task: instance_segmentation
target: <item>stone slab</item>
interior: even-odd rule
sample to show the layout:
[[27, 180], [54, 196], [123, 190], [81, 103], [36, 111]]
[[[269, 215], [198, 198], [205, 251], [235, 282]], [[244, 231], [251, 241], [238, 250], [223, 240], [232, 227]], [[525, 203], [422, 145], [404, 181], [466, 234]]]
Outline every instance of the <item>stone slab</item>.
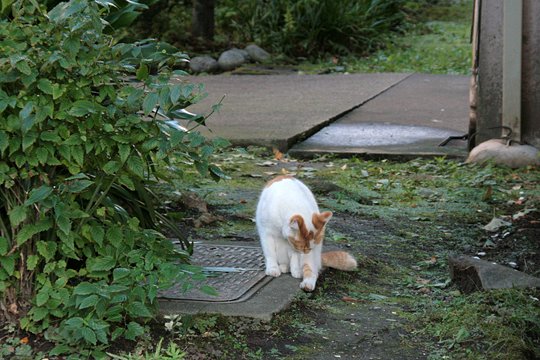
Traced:
[[255, 144], [263, 146], [276, 147], [282, 151], [289, 149], [297, 141], [314, 133], [337, 118], [372, 99], [407, 78], [411, 74], [340, 74], [318, 75], [231, 75], [224, 74], [213, 76], [200, 76], [186, 78], [191, 82], [204, 84], [209, 96], [197, 104], [190, 106], [189, 111], [208, 114], [212, 105], [217, 103], [225, 95], [220, 112], [212, 115], [207, 123], [212, 132], [200, 130], [210, 137], [218, 136], [230, 140], [233, 144], [242, 146]]
[[462, 291], [468, 293], [473, 291], [482, 290], [498, 289], [518, 287], [518, 288], [531, 287], [540, 287], [540, 279], [510, 268], [498, 264], [467, 256], [461, 255], [457, 256], [450, 256], [449, 261], [450, 271], [452, 279]]
[[299, 286], [300, 280], [292, 277], [288, 274], [284, 274], [277, 278], [273, 278], [264, 286], [251, 295], [246, 300], [239, 302], [220, 303], [199, 301], [188, 301], [164, 299], [159, 299], [159, 304], [160, 312], [164, 315], [168, 315], [187, 314], [191, 315], [202, 314], [220, 314], [224, 316], [236, 316], [260, 319], [266, 321], [270, 321], [274, 315], [289, 307], [295, 297], [302, 291]]
[[421, 74], [413, 74], [391, 88], [354, 110], [350, 112], [309, 138], [293, 147], [290, 152], [296, 156], [327, 152], [351, 154], [405, 155], [414, 156], [467, 156], [467, 142], [461, 140], [453, 141], [443, 148], [437, 145], [450, 136], [459, 136], [468, 133], [468, 96], [469, 78], [465, 76]]

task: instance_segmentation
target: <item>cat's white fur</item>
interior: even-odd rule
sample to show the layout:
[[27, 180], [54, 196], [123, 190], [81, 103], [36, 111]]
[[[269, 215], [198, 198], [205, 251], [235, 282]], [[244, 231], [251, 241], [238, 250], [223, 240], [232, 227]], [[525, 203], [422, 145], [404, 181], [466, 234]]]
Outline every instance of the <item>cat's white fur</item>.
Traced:
[[[303, 278], [300, 287], [307, 291], [312, 291], [315, 287], [318, 275], [322, 265], [321, 254], [325, 225], [332, 216], [332, 212], [325, 212], [321, 214], [313, 194], [300, 180], [287, 176], [281, 176], [269, 182], [262, 192], [258, 204], [256, 212], [256, 223], [265, 259], [267, 275], [276, 276], [290, 271], [291, 275], [296, 278]], [[341, 252], [334, 252], [341, 258], [339, 262], [343, 263], [343, 258], [347, 264], [342, 265], [341, 270], [352, 270], [356, 268], [356, 262], [351, 255]], [[297, 243], [295, 239], [308, 239], [303, 247]], [[332, 263], [326, 266], [340, 268]]]

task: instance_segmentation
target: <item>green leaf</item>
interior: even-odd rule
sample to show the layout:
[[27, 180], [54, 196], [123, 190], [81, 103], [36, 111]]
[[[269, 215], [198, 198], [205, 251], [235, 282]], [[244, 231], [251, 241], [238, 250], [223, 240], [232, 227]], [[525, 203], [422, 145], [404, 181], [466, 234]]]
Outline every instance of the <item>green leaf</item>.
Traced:
[[28, 206], [45, 199], [52, 193], [53, 189], [53, 188], [46, 185], [43, 185], [39, 187], [34, 189], [30, 192], [29, 197], [25, 202], [23, 205]]
[[54, 84], [53, 87], [53, 99], [55, 100], [59, 98], [64, 94], [66, 90], [65, 87], [63, 87], [57, 84]]
[[83, 299], [81, 303], [80, 303], [78, 307], [79, 309], [83, 309], [95, 306], [99, 300], [99, 298], [97, 295], [93, 294]]
[[170, 90], [170, 98], [173, 105], [175, 105], [182, 94], [182, 85], [176, 84], [177, 85], [173, 85]]
[[134, 340], [145, 333], [145, 329], [139, 324], [135, 322], [130, 322], [127, 327], [127, 331], [125, 332], [124, 337], [128, 340]]
[[116, 264], [116, 260], [111, 256], [101, 256], [103, 257], [99, 257], [95, 258], [90, 268], [91, 271], [107, 271], [113, 268]]
[[61, 216], [56, 219], [56, 221], [57, 225], [60, 230], [61, 231], [65, 234], [68, 235], [71, 230], [71, 223], [70, 219], [66, 216]]
[[36, 305], [38, 306], [42, 306], [47, 303], [47, 302], [49, 299], [49, 293], [43, 290], [39, 291], [36, 297]]
[[9, 246], [8, 239], [4, 237], [0, 236], [0, 256], [2, 256], [8, 253]]
[[140, 178], [143, 178], [144, 174], [144, 166], [143, 162], [139, 156], [130, 156], [127, 161], [127, 166], [130, 171]]
[[142, 62], [136, 72], [136, 76], [139, 81], [144, 81], [148, 79], [149, 73], [149, 69], [147, 65], [143, 63]]
[[84, 340], [89, 343], [93, 345], [96, 345], [97, 341], [96, 335], [94, 331], [91, 329], [87, 327], [83, 327], [81, 330], [81, 333]]
[[200, 288], [200, 291], [208, 295], [213, 296], [219, 296], [219, 294], [216, 290], [216, 289], [210, 286], [206, 285], [202, 285]]
[[98, 288], [95, 284], [87, 282], [82, 282], [76, 286], [73, 291], [74, 296], [75, 295], [88, 295], [97, 293], [98, 289]]
[[10, 221], [12, 227], [16, 227], [21, 223], [26, 220], [27, 216], [27, 207], [22, 205], [15, 207], [8, 212]]
[[83, 146], [73, 146], [71, 149], [71, 154], [78, 165], [82, 167], [84, 164], [84, 151], [82, 147]]
[[77, 180], [79, 181], [74, 181], [68, 184], [67, 187], [68, 192], [73, 193], [80, 193], [84, 191], [86, 189], [94, 184], [94, 182], [90, 180]]
[[149, 115], [157, 105], [159, 99], [159, 95], [156, 93], [151, 93], [147, 94], [143, 102], [143, 111], [145, 115]]
[[14, 272], [15, 264], [15, 260], [13, 256], [3, 256], [1, 257], [0, 258], [0, 264], [4, 269], [8, 275], [8, 276], [12, 276]]
[[50, 356], [55, 356], [72, 353], [74, 349], [67, 345], [62, 344], [60, 345], [56, 345], [49, 353]]
[[126, 268], [115, 268], [113, 271], [113, 279], [115, 282], [124, 278], [130, 275], [131, 273], [132, 272], [128, 269]]
[[32, 317], [34, 321], [40, 321], [44, 319], [48, 314], [49, 316], [49, 309], [48, 309], [45, 307], [34, 307], [32, 310]]
[[126, 161], [129, 156], [131, 151], [131, 147], [128, 145], [123, 144], [119, 144], [118, 147], [118, 151], [120, 156], [120, 160], [123, 164]]
[[28, 75], [32, 74], [32, 72], [31, 68], [28, 63], [28, 62], [23, 60], [16, 63], [16, 69], [20, 71], [22, 73], [26, 75]]
[[96, 242], [100, 247], [103, 245], [104, 234], [104, 230], [101, 226], [97, 225], [92, 225], [90, 229], [91, 237], [92, 235], [92, 240]]
[[29, 271], [33, 271], [36, 267], [39, 261], [39, 257], [36, 255], [29, 255], [27, 261], [27, 268]]
[[152, 313], [149, 310], [143, 303], [139, 302], [133, 302], [128, 306], [128, 310], [132, 317], [145, 317], [147, 318], [152, 317]]
[[16, 242], [18, 246], [22, 245], [24, 243], [35, 235], [39, 233], [51, 229], [53, 224], [52, 219], [44, 219], [39, 221], [35, 224], [28, 224], [22, 227], [20, 231], [16, 234]]
[[97, 110], [96, 106], [92, 101], [86, 100], [78, 100], [72, 104], [72, 108], [69, 110], [69, 114], [73, 116], [80, 117], [88, 114], [97, 112]]
[[53, 95], [53, 85], [51, 81], [47, 79], [40, 79], [38, 82], [38, 88], [46, 94], [51, 95]]
[[2, 155], [9, 145], [9, 140], [8, 136], [4, 130], [0, 131], [0, 152]]
[[108, 174], [111, 175], [115, 174], [119, 169], [120, 169], [121, 165], [118, 161], [108, 161], [103, 167], [103, 171]]
[[22, 150], [24, 151], [34, 144], [38, 137], [38, 133], [35, 131], [31, 131], [24, 134], [22, 144]]
[[51, 241], [38, 241], [36, 245], [38, 253], [39, 254], [44, 257], [47, 262], [48, 262], [55, 256], [57, 249], [57, 245], [55, 242]]

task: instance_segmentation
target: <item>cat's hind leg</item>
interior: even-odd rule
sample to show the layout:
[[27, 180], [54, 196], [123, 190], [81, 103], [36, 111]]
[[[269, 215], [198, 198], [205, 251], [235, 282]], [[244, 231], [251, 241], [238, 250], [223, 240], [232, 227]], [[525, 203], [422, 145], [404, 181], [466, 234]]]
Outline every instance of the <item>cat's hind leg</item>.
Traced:
[[265, 264], [266, 268], [265, 271], [266, 275], [277, 277], [281, 275], [281, 271], [278, 262], [278, 252], [277, 254], [278, 244], [279, 240], [269, 234], [265, 233], [260, 233], [260, 237], [261, 245], [265, 259]]
[[289, 271], [289, 265], [290, 263], [289, 256], [288, 252], [289, 246], [283, 242], [277, 242], [276, 252], [277, 254], [277, 260], [281, 273], [288, 273]]

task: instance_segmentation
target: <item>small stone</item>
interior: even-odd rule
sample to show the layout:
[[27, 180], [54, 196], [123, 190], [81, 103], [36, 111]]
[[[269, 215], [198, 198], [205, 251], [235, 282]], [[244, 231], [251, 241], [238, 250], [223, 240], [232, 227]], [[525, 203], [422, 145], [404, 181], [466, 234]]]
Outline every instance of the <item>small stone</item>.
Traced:
[[258, 46], [254, 44], [253, 44], [246, 46], [245, 50], [249, 55], [252, 60], [256, 62], [264, 62], [269, 60], [270, 58], [270, 54], [266, 51]]
[[216, 72], [219, 68], [218, 62], [210, 56], [205, 55], [203, 56], [198, 56], [191, 59], [189, 65], [191, 70], [195, 73], [211, 73]]
[[226, 51], [221, 54], [218, 60], [218, 64], [221, 69], [225, 71], [229, 71], [234, 69], [240, 66], [246, 62], [245, 54], [238, 49], [231, 49]]

